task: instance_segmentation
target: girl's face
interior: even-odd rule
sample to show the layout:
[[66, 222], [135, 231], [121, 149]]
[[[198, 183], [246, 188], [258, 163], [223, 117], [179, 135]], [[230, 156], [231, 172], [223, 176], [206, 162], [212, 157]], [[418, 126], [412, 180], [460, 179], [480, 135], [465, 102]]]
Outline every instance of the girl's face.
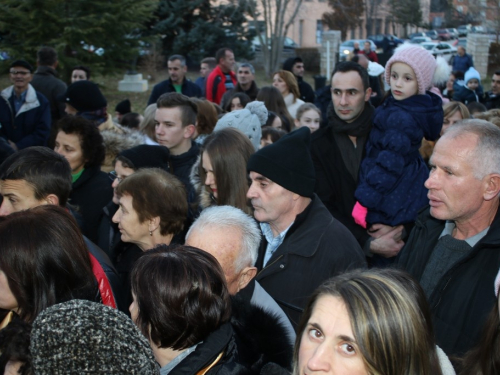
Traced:
[[341, 298], [325, 295], [317, 300], [310, 318], [302, 335], [298, 355], [298, 369], [300, 375], [317, 373], [333, 375], [369, 375], [365, 365], [352, 331], [350, 319], [345, 305]]
[[17, 311], [18, 307], [18, 303], [9, 286], [8, 282], [7, 277], [3, 271], [0, 271], [0, 308], [11, 311]]
[[442, 136], [447, 129], [458, 121], [464, 120], [463, 119], [461, 112], [458, 110], [450, 116], [444, 118], [443, 124], [440, 135]]
[[243, 107], [240, 101], [240, 98], [236, 97], [232, 99], [230, 108], [231, 112], [237, 110], [243, 109]]
[[269, 135], [265, 138], [261, 138], [260, 144], [260, 148], [262, 148], [271, 144], [273, 144], [273, 142], [271, 138], [271, 135]]
[[289, 94], [289, 90], [287, 85], [283, 79], [278, 75], [280, 74], [275, 74], [273, 78], [273, 86], [277, 88], [283, 96], [285, 96]]
[[404, 63], [397, 62], [391, 65], [390, 83], [391, 91], [393, 95], [396, 100], [403, 100], [408, 98], [418, 93], [418, 85], [417, 81], [416, 76], [412, 68], [408, 65]]
[[217, 187], [213, 168], [209, 157], [207, 152], [203, 152], [202, 157], [202, 167], [206, 175], [205, 181], [205, 185], [210, 188], [215, 198], [216, 196], [217, 199]]
[[56, 138], [54, 151], [63, 156], [67, 159], [70, 165], [73, 174], [80, 172], [84, 167], [86, 161], [84, 159], [79, 136], [76, 134], [67, 134], [63, 131], [59, 131]]
[[309, 128], [311, 131], [311, 133], [319, 129], [320, 123], [320, 116], [317, 111], [313, 110], [314, 109], [310, 109], [306, 111], [305, 111], [300, 118], [301, 119], [296, 119], [295, 122], [297, 128], [305, 126]]
[[278, 116], [276, 116], [271, 125], [274, 128], [281, 130], [282, 128], [282, 121], [280, 117]]

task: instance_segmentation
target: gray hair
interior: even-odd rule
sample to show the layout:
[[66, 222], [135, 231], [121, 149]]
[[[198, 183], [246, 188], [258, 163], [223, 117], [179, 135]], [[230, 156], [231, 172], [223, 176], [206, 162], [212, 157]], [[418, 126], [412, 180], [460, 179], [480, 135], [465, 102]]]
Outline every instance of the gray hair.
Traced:
[[186, 64], [186, 60], [184, 56], [177, 54], [173, 55], [168, 58], [168, 61], [172, 62], [176, 60], [179, 60], [181, 64], [181, 65], [183, 68]]
[[473, 167], [475, 178], [480, 179], [484, 178], [487, 174], [495, 173], [500, 174], [500, 129], [490, 122], [478, 119], [469, 119], [460, 121], [449, 127], [442, 137], [454, 139], [461, 136], [466, 137], [474, 133], [478, 138], [478, 142], [471, 158], [471, 163]]
[[238, 66], [238, 70], [240, 68], [249, 68], [251, 72], [254, 76], [255, 72], [255, 70], [252, 64], [248, 63], [242, 63]]
[[254, 266], [257, 259], [259, 246], [261, 241], [261, 232], [254, 219], [239, 209], [234, 207], [225, 205], [226, 206], [215, 206], [204, 209], [192, 225], [187, 233], [186, 240], [195, 229], [201, 231], [215, 227], [218, 229], [229, 229], [233, 228], [240, 231], [242, 243], [240, 253], [235, 262], [235, 269], [238, 273], [245, 267]]

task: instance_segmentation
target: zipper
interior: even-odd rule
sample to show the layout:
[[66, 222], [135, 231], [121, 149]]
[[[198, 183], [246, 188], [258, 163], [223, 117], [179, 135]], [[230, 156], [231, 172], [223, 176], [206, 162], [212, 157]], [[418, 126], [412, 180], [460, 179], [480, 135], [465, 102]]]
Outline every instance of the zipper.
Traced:
[[282, 254], [271, 263], [265, 266], [256, 276], [256, 277], [260, 275], [263, 271], [270, 267], [283, 257], [283, 254]]

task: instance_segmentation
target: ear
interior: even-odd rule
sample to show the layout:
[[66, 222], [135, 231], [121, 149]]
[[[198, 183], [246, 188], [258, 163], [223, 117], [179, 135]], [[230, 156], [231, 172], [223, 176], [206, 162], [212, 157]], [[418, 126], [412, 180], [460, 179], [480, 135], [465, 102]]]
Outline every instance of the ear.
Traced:
[[189, 139], [187, 138], [192, 138], [194, 134], [196, 129], [195, 125], [190, 124], [192, 125], [187, 125], [184, 129], [184, 138]]
[[148, 220], [148, 230], [150, 231], [154, 231], [159, 228], [160, 224], [160, 217], [155, 217], [153, 218]]
[[365, 91], [365, 102], [369, 101], [370, 97], [371, 99], [372, 89], [370, 87]]
[[500, 175], [498, 174], [493, 174], [495, 173], [487, 175], [484, 179], [484, 184], [485, 188], [484, 191], [483, 196], [486, 201], [489, 201], [494, 199], [497, 198], [500, 193]]
[[246, 287], [252, 279], [256, 276], [257, 272], [257, 268], [255, 267], [245, 267], [240, 273], [238, 283], [238, 292]]
[[48, 205], [49, 204], [59, 206], [59, 198], [54, 194], [50, 194], [44, 198]]
[[295, 119], [294, 122], [295, 122], [295, 126], [298, 127], [299, 127], [300, 123], [298, 119]]

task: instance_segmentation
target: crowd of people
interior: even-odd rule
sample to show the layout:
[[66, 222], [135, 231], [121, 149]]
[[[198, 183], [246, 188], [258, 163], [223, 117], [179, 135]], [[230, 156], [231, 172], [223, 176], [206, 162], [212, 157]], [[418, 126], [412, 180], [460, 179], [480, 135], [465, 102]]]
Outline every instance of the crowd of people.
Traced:
[[233, 50], [224, 47], [200, 62], [200, 77], [193, 83], [187, 77], [186, 57], [175, 54], [167, 59], [169, 78], [153, 87], [144, 114], [132, 113], [129, 99], [117, 104], [114, 115], [107, 109], [107, 101], [86, 66], [75, 66], [69, 86], [57, 78], [57, 54], [50, 46], [38, 50], [36, 70], [27, 60], [12, 61], [9, 72], [12, 84], [0, 96], [0, 373], [9, 374], [297, 374], [500, 374], [499, 297], [500, 271], [500, 212], [500, 70], [493, 75], [490, 91], [484, 93], [471, 57], [462, 50], [452, 66], [414, 45], [397, 48], [385, 67], [379, 65], [375, 51], [357, 49], [352, 60], [338, 63], [331, 74], [330, 85], [315, 92], [304, 79], [304, 61], [299, 57], [290, 58], [273, 74], [270, 86], [257, 87], [254, 67], [247, 61], [236, 65]]

